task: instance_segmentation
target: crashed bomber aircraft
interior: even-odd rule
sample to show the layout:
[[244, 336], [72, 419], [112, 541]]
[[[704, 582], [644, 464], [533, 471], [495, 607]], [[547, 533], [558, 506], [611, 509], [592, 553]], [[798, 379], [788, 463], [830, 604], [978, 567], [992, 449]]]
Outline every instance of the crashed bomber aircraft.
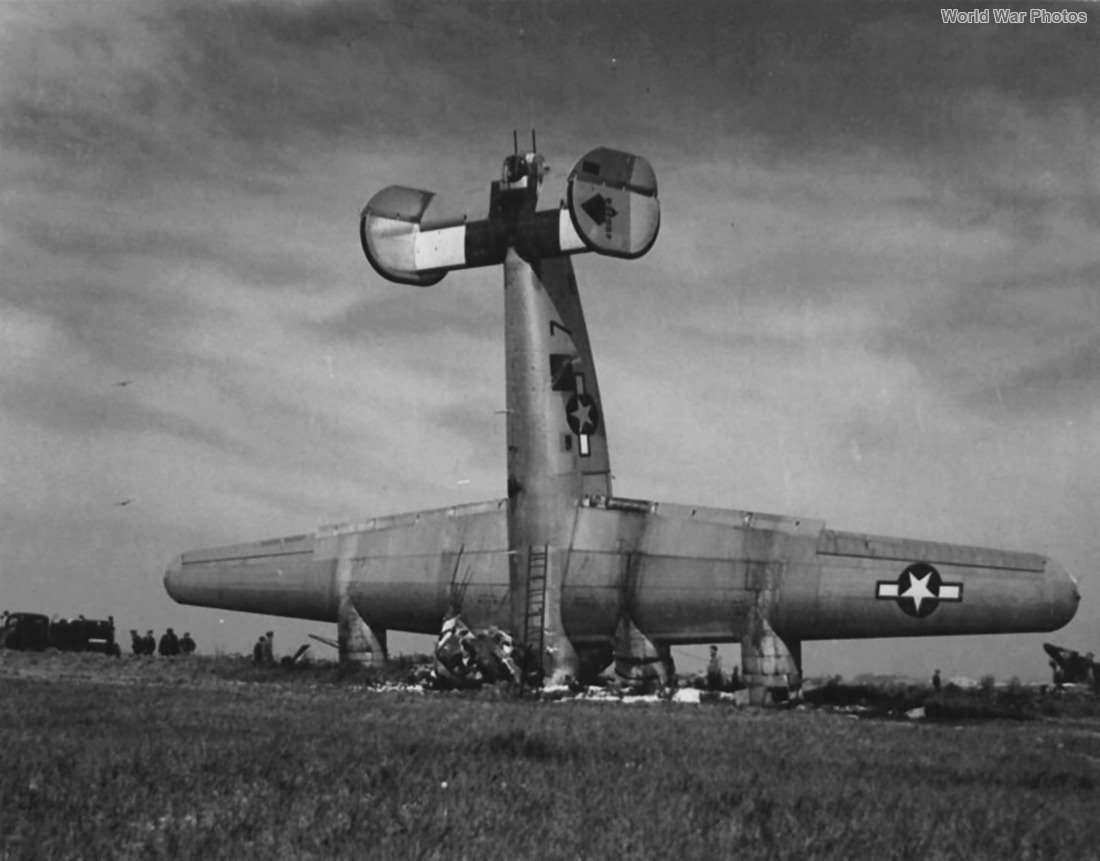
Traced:
[[566, 203], [540, 212], [537, 195], [547, 169], [541, 154], [517, 152], [504, 160], [501, 180], [492, 184], [487, 219], [433, 222], [427, 217], [433, 193], [393, 185], [378, 193], [363, 210], [359, 232], [367, 259], [379, 275], [401, 284], [436, 285], [449, 270], [504, 264], [508, 495], [504, 499], [323, 527], [311, 534], [185, 553], [166, 571], [165, 588], [180, 603], [338, 623], [341, 660], [384, 656], [387, 630], [435, 634], [457, 614], [469, 629], [509, 632], [525, 657], [529, 681], [559, 681], [601, 670], [614, 660], [617, 673], [628, 678], [672, 673], [670, 647], [681, 644], [740, 642], [744, 677], [757, 703], [799, 677], [803, 640], [1052, 631], [1071, 620], [1079, 600], [1075, 581], [1057, 563], [1040, 555], [829, 530], [819, 520], [619, 498], [612, 491], [605, 418], [571, 256], [588, 251], [629, 259], [644, 256], [656, 239], [660, 221], [655, 174], [646, 159], [601, 147], [581, 158], [568, 176]]

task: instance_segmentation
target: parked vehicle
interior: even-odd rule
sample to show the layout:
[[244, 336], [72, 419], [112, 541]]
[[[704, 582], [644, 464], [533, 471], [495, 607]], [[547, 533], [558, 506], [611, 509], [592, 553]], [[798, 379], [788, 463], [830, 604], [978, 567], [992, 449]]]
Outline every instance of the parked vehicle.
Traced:
[[75, 619], [59, 619], [53, 622], [44, 614], [20, 612], [6, 614], [0, 628], [0, 646], [15, 650], [32, 650], [39, 651], [54, 648], [64, 651], [93, 651], [120, 656], [121, 650], [115, 639], [115, 629], [113, 616], [105, 620], [87, 619], [82, 616]]

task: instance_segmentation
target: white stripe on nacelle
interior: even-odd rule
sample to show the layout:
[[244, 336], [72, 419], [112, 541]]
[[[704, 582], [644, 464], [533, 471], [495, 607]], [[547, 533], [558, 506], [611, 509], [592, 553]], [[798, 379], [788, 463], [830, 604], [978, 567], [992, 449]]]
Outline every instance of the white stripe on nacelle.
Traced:
[[439, 269], [450, 269], [466, 266], [465, 249], [466, 225], [462, 224], [457, 226], [418, 232], [415, 241], [415, 270], [421, 272]]
[[588, 249], [574, 227], [572, 219], [567, 209], [563, 207], [559, 210], [559, 247], [564, 254]]

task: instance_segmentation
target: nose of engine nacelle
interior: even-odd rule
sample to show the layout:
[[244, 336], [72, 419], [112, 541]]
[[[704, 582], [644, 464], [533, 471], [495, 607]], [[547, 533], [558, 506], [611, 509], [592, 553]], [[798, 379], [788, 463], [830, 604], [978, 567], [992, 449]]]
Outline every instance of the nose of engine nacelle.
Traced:
[[1047, 558], [1045, 571], [1047, 592], [1049, 596], [1050, 630], [1055, 630], [1064, 626], [1074, 617], [1081, 599], [1077, 581], [1065, 568], [1052, 559]]
[[165, 570], [164, 579], [164, 587], [170, 597], [179, 602], [180, 598], [178, 592], [182, 575], [183, 559], [182, 555], [175, 558]]

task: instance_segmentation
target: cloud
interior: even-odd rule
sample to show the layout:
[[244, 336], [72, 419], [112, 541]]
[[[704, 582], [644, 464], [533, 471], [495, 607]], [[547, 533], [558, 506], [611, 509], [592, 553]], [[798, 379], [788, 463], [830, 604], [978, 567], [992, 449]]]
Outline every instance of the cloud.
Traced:
[[1008, 372], [992, 386], [987, 386], [974, 393], [974, 399], [988, 411], [1004, 416], [1019, 413], [1058, 415], [1087, 420], [1094, 415], [1096, 405], [1100, 400], [1100, 337], [1078, 337], [1064, 344], [1053, 354]]
[[[5, 58], [8, 81], [0, 139], [15, 150], [39, 154], [45, 164], [68, 163], [81, 177], [64, 177], [66, 186], [80, 180], [125, 196], [145, 194], [164, 183], [199, 182], [232, 186], [246, 192], [274, 190], [305, 169], [299, 149], [355, 147], [365, 155], [384, 142], [432, 133], [461, 119], [471, 132], [471, 99], [461, 91], [463, 67], [472, 75], [481, 65], [462, 61], [493, 39], [494, 20], [468, 10], [432, 6], [430, 17], [368, 3], [328, 2], [288, 5], [257, 2], [229, 4], [104, 4], [61, 18], [43, 14], [24, 24], [22, 38], [11, 38]], [[441, 31], [458, 37], [440, 40]]]
[[[398, 339], [407, 336], [432, 336], [443, 331], [449, 336], [461, 336], [483, 342], [494, 339], [503, 318], [503, 301], [497, 290], [486, 289], [486, 285], [466, 286], [457, 283], [463, 275], [450, 274], [440, 287], [425, 289], [394, 287], [392, 292], [354, 297], [351, 303], [334, 311], [324, 318], [307, 324], [321, 337], [339, 339], [343, 341], [361, 341], [365, 338]], [[456, 291], [464, 292], [468, 299], [460, 304], [453, 303], [450, 296]], [[486, 273], [482, 273], [482, 281], [494, 280], [484, 277]]]
[[[357, 151], [367, 162], [397, 142], [423, 151], [434, 137], [458, 151], [490, 130], [553, 118], [543, 137], [576, 149], [602, 134], [648, 142], [650, 156], [669, 165], [682, 160], [681, 138], [690, 140], [692, 161], [742, 157], [765, 166], [810, 163], [817, 169], [878, 170], [919, 177], [925, 186], [912, 203], [945, 219], [987, 220], [1024, 233], [1040, 230], [1050, 209], [1059, 206], [1095, 223], [1100, 180], [1094, 103], [1100, 89], [1100, 63], [1087, 27], [960, 27], [943, 25], [936, 10], [917, 3], [788, 5], [759, 9], [743, 3], [694, 3], [670, 17], [662, 3], [630, 4], [631, 29], [612, 26], [625, 13], [621, 5], [526, 4], [486, 18], [475, 4], [380, 4], [331, 0], [290, 5], [265, 3], [109, 6], [67, 17], [37, 17], [16, 30], [5, 54], [8, 80], [0, 138], [15, 151], [38, 154], [36, 180], [81, 185], [127, 199], [192, 181], [253, 194], [276, 193], [310, 172], [308, 152]], [[1020, 74], [1020, 56], [1029, 57], [1028, 74]]]
[[57, 432], [82, 438], [134, 432], [149, 434], [165, 434], [215, 448], [227, 456], [239, 457], [248, 455], [248, 447], [221, 430], [188, 417], [161, 410], [121, 397], [105, 385], [99, 392], [84, 391], [74, 385], [33, 384], [5, 386], [5, 402], [11, 415], [29, 422], [42, 431]]

